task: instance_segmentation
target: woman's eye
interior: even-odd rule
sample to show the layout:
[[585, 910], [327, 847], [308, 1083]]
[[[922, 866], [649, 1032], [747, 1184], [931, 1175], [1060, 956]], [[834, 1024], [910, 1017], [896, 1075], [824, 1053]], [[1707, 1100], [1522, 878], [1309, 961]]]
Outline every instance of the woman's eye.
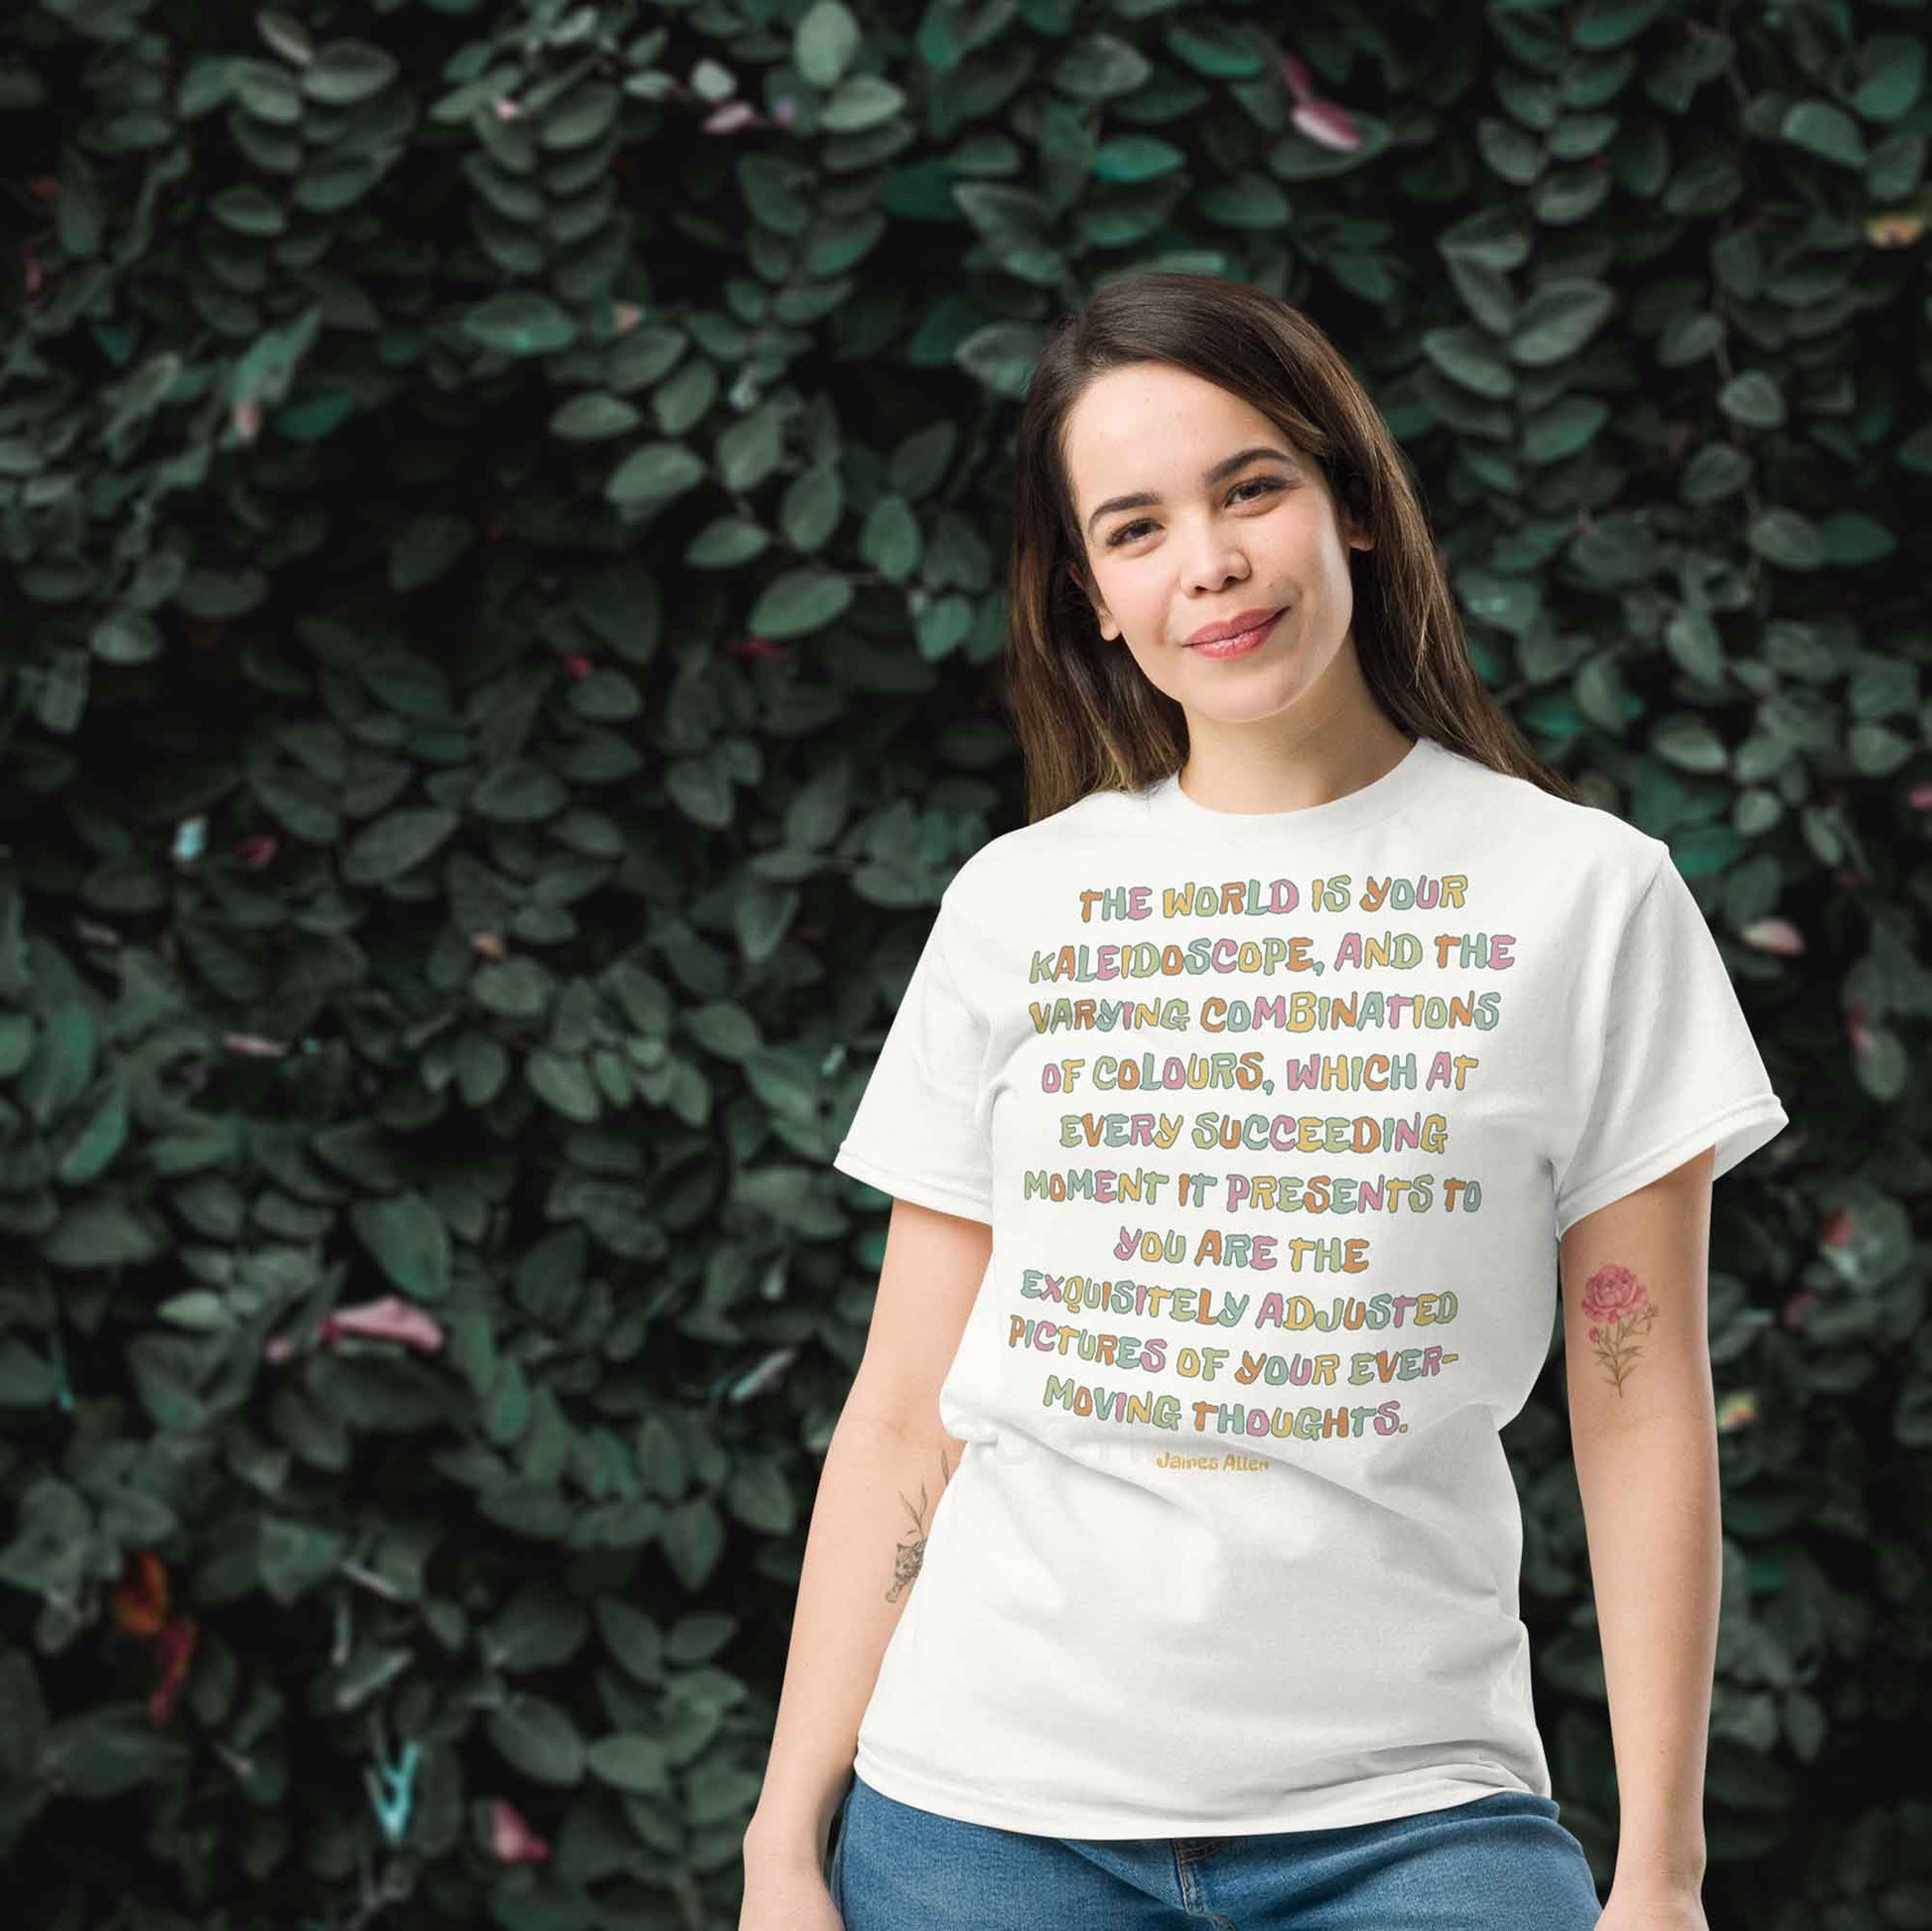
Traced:
[[[1280, 478], [1270, 476], [1247, 479], [1230, 493], [1229, 502], [1241, 500], [1243, 490], [1253, 488], [1265, 491], [1280, 487], [1283, 482]], [[1108, 548], [1133, 540], [1135, 532], [1141, 529], [1148, 519], [1139, 519], [1114, 531], [1108, 540]]]

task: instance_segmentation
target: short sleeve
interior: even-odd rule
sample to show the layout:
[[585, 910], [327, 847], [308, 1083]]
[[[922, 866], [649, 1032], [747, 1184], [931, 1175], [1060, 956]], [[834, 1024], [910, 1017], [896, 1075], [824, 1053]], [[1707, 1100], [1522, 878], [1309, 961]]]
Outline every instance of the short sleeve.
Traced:
[[1774, 1138], [1788, 1124], [1704, 914], [1666, 847], [1624, 924], [1614, 960], [1592, 1093], [1582, 1127], [1554, 1178], [1558, 1238], [1576, 1221], [1672, 1171], [1707, 1148], [1715, 1148], [1714, 1178]]
[[940, 1211], [992, 1222], [991, 1152], [980, 1109], [982, 1067], [986, 1056], [987, 1027], [956, 978], [948, 932], [958, 913], [951, 899], [942, 900], [845, 1136], [831, 1163], [836, 1169], [886, 1192]]

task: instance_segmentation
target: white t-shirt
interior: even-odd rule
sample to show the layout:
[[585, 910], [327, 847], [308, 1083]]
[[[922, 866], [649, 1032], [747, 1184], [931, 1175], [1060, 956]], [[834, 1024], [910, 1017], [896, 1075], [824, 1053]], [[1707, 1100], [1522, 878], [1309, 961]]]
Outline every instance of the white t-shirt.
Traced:
[[834, 1165], [883, 1191], [993, 1225], [991, 1260], [938, 1400], [942, 1426], [968, 1446], [930, 1516], [922, 1570], [891, 1638], [857, 1737], [857, 1772], [890, 1797], [961, 1820], [1064, 1838], [1217, 1835], [1354, 1826], [1520, 1788], [1551, 1795], [1518, 1600], [1522, 1521], [1499, 1430], [1520, 1411], [1557, 1338], [1560, 1233], [1712, 1146], [1722, 1174], [1787, 1125], [1708, 925], [1663, 840], [1423, 739], [1382, 778], [1327, 804], [1259, 816], [1207, 809], [1168, 780], [1095, 795], [981, 847], [952, 878]]

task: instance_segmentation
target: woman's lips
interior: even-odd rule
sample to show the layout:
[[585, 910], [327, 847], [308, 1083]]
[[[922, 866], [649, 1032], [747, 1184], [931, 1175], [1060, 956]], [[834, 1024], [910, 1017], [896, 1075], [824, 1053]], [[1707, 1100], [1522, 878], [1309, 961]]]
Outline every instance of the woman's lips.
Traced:
[[1272, 631], [1284, 612], [1278, 610], [1253, 627], [1231, 637], [1185, 646], [1195, 653], [1215, 658], [1230, 658], [1246, 654], [1259, 646]]

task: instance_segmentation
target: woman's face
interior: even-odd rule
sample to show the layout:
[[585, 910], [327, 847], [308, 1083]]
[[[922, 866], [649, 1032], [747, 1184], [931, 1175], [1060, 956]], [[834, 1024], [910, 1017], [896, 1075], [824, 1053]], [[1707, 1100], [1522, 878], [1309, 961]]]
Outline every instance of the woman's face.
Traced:
[[[1278, 429], [1247, 402], [1187, 371], [1160, 362], [1110, 370], [1090, 383], [1068, 417], [1066, 439], [1072, 493], [1097, 591], [1096, 612], [1103, 637], [1122, 641], [1149, 680], [1192, 715], [1230, 724], [1260, 721], [1296, 703], [1352, 640], [1353, 592], [1347, 550], [1371, 548], [1371, 538], [1339, 528], [1334, 500], [1315, 462], [1298, 456]], [[1192, 640], [1202, 628], [1280, 612], [1271, 624], [1241, 637], [1227, 655]]]

